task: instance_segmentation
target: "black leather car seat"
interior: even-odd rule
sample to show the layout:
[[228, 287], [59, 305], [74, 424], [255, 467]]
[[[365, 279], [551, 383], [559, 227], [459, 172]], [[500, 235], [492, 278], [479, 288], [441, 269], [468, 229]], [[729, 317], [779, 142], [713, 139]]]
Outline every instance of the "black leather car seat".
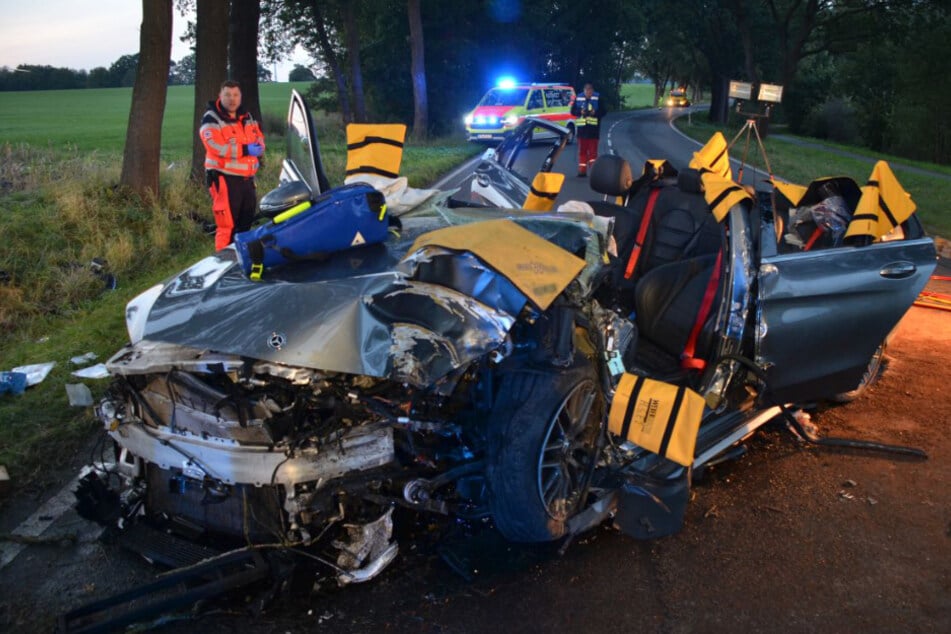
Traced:
[[[715, 254], [708, 254], [658, 266], [645, 274], [637, 284], [635, 296], [636, 321], [640, 338], [667, 354], [666, 369], [702, 369], [716, 342], [715, 327], [717, 313], [721, 302], [720, 275], [713, 277], [720, 258]], [[698, 362], [693, 364], [684, 362], [685, 351]], [[692, 351], [687, 348], [693, 337]], [[698, 332], [691, 337], [695, 327]]]

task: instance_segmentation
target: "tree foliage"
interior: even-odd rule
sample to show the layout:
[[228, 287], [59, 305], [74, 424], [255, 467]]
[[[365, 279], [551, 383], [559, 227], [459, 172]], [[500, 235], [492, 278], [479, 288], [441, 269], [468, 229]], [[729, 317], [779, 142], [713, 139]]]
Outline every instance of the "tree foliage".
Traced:
[[[563, 81], [577, 87], [592, 81], [608, 105], [618, 109], [621, 84], [639, 74], [652, 80], [658, 100], [670, 84], [685, 84], [710, 97], [710, 119], [726, 124], [728, 112], [727, 86], [730, 79], [784, 85], [784, 102], [772, 111], [774, 120], [788, 123], [794, 132], [828, 135], [846, 130], [871, 148], [946, 162], [951, 160], [947, 127], [938, 123], [947, 111], [951, 44], [948, 0], [754, 0], [603, 0], [594, 4], [554, 0], [476, 0], [454, 3], [430, 0], [175, 0], [180, 11], [202, 13], [204, 3], [217, 4], [219, 12], [233, 6], [232, 28], [258, 25], [256, 46], [247, 34], [231, 44], [231, 74], [243, 64], [244, 83], [264, 77], [262, 63], [282, 59], [298, 44], [313, 57], [311, 101], [319, 108], [340, 113], [343, 122], [362, 119], [413, 124], [415, 134], [458, 132], [460, 118], [502, 74], [524, 81]], [[138, 55], [123, 55], [111, 65], [86, 72], [40, 66], [0, 67], [0, 90], [129, 86], [134, 78]], [[202, 54], [176, 62], [169, 83], [201, 82]], [[212, 97], [210, 86], [198, 86], [202, 103]], [[213, 71], [215, 88], [227, 72], [226, 67]], [[236, 16], [244, 10], [259, 10], [260, 19]], [[308, 73], [296, 69], [294, 79], [311, 79]], [[421, 66], [413, 70], [413, 42]], [[419, 29], [409, 27], [417, 7]], [[424, 103], [427, 117], [416, 119]], [[218, 27], [228, 29], [228, 17]]]

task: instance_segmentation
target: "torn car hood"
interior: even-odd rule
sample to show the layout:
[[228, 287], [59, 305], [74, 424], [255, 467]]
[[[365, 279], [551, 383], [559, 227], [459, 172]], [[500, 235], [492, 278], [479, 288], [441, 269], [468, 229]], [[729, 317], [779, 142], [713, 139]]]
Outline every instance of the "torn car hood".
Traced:
[[[449, 249], [435, 241], [424, 240], [401, 261], [410, 244], [428, 231], [446, 226], [437, 218], [409, 219], [399, 240], [340, 252], [321, 262], [302, 262], [266, 273], [262, 282], [250, 281], [242, 272], [233, 249], [222, 250], [131, 301], [126, 311], [134, 342], [142, 339], [314, 369], [389, 378], [423, 388], [502, 345], [519, 312], [529, 299], [517, 284], [470, 252]], [[580, 264], [557, 277], [555, 293], [561, 292], [580, 270]], [[584, 263], [551, 242], [541, 240], [538, 248], [558, 250], [561, 256]]]

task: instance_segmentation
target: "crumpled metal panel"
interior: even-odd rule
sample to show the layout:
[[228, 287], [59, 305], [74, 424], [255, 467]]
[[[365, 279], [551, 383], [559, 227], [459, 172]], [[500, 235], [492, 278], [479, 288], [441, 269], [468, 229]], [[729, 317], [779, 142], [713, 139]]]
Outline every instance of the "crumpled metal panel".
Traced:
[[[323, 262], [301, 263], [267, 274], [263, 282], [252, 282], [243, 275], [231, 249], [217, 253], [211, 266], [206, 260], [169, 281], [152, 305], [143, 332], [144, 339], [294, 366], [400, 380], [424, 388], [456, 369], [501, 345], [526, 299], [510, 282], [472, 257], [457, 256], [441, 262], [439, 267], [427, 266], [434, 258], [422, 253], [409, 264], [398, 265], [398, 256], [417, 235], [440, 224], [436, 218], [406, 224], [401, 241], [340, 252]], [[418, 268], [425, 281], [413, 280]]]

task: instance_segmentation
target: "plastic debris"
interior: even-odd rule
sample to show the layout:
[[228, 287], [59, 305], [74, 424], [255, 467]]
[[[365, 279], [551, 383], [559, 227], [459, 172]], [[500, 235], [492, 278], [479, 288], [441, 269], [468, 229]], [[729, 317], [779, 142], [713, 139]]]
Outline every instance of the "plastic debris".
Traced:
[[71, 363], [75, 365], [84, 365], [91, 361], [95, 360], [98, 355], [94, 352], [88, 352], [84, 354], [70, 358]]
[[0, 497], [8, 493], [11, 485], [11, 481], [9, 475], [5, 466], [0, 464]]
[[72, 372], [71, 374], [79, 378], [96, 379], [108, 378], [110, 374], [104, 363], [100, 363], [95, 365], [80, 369]]
[[842, 499], [851, 500], [856, 499], [854, 495], [850, 493], [848, 493], [844, 490], [840, 490], [839, 493], [839, 497]]
[[842, 483], [842, 487], [852, 488], [857, 486], [857, 482], [851, 479], [848, 479]]
[[57, 362], [51, 362], [21, 366], [13, 368], [11, 372], [20, 372], [27, 375], [27, 387], [30, 387], [43, 381]]
[[0, 394], [6, 393], [10, 393], [15, 395], [22, 394], [25, 390], [27, 386], [27, 374], [20, 372], [0, 372]]
[[85, 384], [80, 383], [78, 384], [65, 384], [70, 406], [79, 407], [87, 407], [93, 405], [93, 400], [91, 392]]
[[876, 499], [868, 495], [866, 499], [869, 505], [875, 505], [879, 502]]

